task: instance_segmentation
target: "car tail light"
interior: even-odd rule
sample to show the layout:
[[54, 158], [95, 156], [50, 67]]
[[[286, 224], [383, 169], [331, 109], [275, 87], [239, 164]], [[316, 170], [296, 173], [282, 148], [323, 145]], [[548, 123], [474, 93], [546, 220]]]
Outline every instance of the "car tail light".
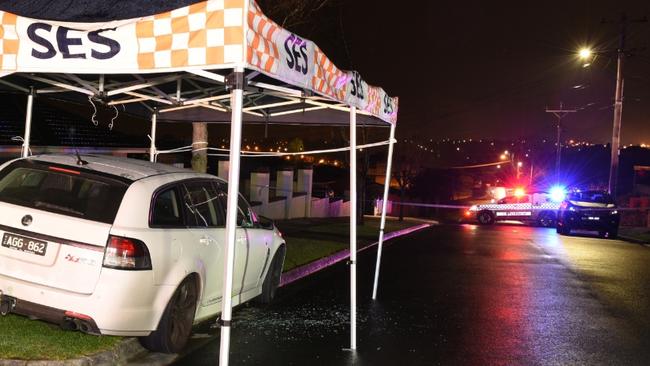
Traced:
[[65, 311], [64, 315], [68, 317], [73, 318], [84, 320], [91, 320], [93, 319], [89, 316], [84, 314], [78, 313], [71, 311]]
[[109, 268], [132, 270], [149, 270], [152, 268], [150, 254], [144, 242], [136, 239], [114, 236], [110, 235], [108, 241], [104, 256], [103, 266]]

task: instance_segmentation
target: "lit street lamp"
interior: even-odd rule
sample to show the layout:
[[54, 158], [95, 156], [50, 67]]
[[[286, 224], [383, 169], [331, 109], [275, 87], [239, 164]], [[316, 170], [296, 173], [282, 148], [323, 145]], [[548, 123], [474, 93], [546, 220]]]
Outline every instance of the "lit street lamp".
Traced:
[[[608, 191], [612, 196], [616, 196], [617, 179], [619, 159], [620, 134], [621, 126], [623, 99], [622, 101], [623, 89], [623, 67], [625, 39], [625, 32], [622, 32], [619, 47], [617, 51], [617, 71], [615, 95], [614, 114], [611, 147], [611, 154]], [[588, 67], [595, 52], [588, 48], [579, 49], [578, 57], [586, 63], [582, 67]]]
[[[620, 30], [619, 46], [617, 50], [617, 73], [615, 95], [614, 114], [611, 149], [611, 161], [608, 192], [616, 198], [619, 158], [620, 135], [621, 127], [622, 112], [623, 100], [623, 67], [626, 50], [625, 49], [626, 34], [628, 25], [635, 23], [647, 22], [646, 16], [640, 19], [632, 20], [628, 19], [625, 14], [621, 14], [621, 17], [618, 23]], [[577, 53], [581, 59], [585, 59], [590, 58], [595, 53], [588, 48], [584, 48]]]
[[579, 50], [578, 55], [580, 59], [584, 62], [583, 67], [588, 67], [590, 66], [592, 61], [592, 57], [594, 54], [590, 48], [583, 48]]

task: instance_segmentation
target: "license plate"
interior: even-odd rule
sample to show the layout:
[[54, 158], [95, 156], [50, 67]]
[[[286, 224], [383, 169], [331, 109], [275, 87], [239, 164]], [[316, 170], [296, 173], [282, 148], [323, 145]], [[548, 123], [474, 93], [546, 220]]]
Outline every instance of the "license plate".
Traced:
[[47, 242], [34, 239], [10, 233], [4, 233], [1, 245], [7, 248], [32, 254], [43, 256], [46, 254]]
[[588, 220], [600, 220], [600, 217], [594, 216], [590, 216], [589, 215]]

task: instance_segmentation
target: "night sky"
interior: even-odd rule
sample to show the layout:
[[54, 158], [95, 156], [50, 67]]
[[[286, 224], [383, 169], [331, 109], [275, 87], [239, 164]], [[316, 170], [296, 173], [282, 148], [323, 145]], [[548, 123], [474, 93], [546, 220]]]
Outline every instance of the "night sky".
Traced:
[[[437, 1], [330, 0], [330, 4], [314, 14], [308, 24], [298, 25], [292, 30], [316, 42], [340, 68], [358, 70], [370, 84], [382, 86], [389, 94], [400, 97], [398, 136], [438, 140], [446, 138], [489, 138], [504, 139], [540, 137], [554, 139], [556, 118], [544, 111], [545, 107], [557, 107], [561, 101], [567, 107], [581, 110], [564, 119], [566, 138], [604, 143], [611, 138], [616, 63], [615, 52], [618, 45], [619, 25], [600, 22], [604, 19], [616, 22], [624, 12], [633, 20], [650, 14], [650, 4], [646, 1], [555, 1], [533, 2]], [[650, 23], [637, 23], [628, 28], [627, 48], [633, 49], [634, 56], [626, 59], [622, 143], [650, 143], [650, 49], [646, 49], [650, 39]], [[90, 0], [36, 1], [0, 0], [0, 9], [37, 18], [87, 20], [137, 17], [178, 7], [195, 1], [182, 0], [153, 2], [141, 0], [94, 1]], [[589, 68], [582, 68], [574, 53], [582, 45], [593, 45], [600, 53]]]

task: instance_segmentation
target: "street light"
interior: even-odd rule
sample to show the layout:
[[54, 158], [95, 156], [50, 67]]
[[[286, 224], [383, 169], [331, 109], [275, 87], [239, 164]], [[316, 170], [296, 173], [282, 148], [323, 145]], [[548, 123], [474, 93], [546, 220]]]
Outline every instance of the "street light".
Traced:
[[579, 57], [583, 60], [587, 60], [591, 58], [592, 54], [592, 53], [591, 49], [587, 48], [583, 48], [579, 50]]
[[579, 59], [584, 62], [582, 66], [584, 68], [588, 67], [590, 66], [593, 59], [594, 53], [590, 48], [583, 48], [579, 50], [578, 55]]
[[[620, 44], [617, 53], [617, 65], [614, 110], [613, 129], [612, 133], [611, 154], [608, 191], [612, 196], [616, 197], [617, 179], [619, 159], [619, 151], [621, 123], [623, 100], [623, 63], [625, 54], [624, 50], [625, 44], [625, 29], [626, 21], [624, 18], [620, 21], [623, 26], [621, 34]], [[594, 53], [590, 48], [583, 48], [578, 51], [578, 57], [582, 60], [591, 60]], [[585, 67], [590, 65], [588, 63], [582, 66]]]

